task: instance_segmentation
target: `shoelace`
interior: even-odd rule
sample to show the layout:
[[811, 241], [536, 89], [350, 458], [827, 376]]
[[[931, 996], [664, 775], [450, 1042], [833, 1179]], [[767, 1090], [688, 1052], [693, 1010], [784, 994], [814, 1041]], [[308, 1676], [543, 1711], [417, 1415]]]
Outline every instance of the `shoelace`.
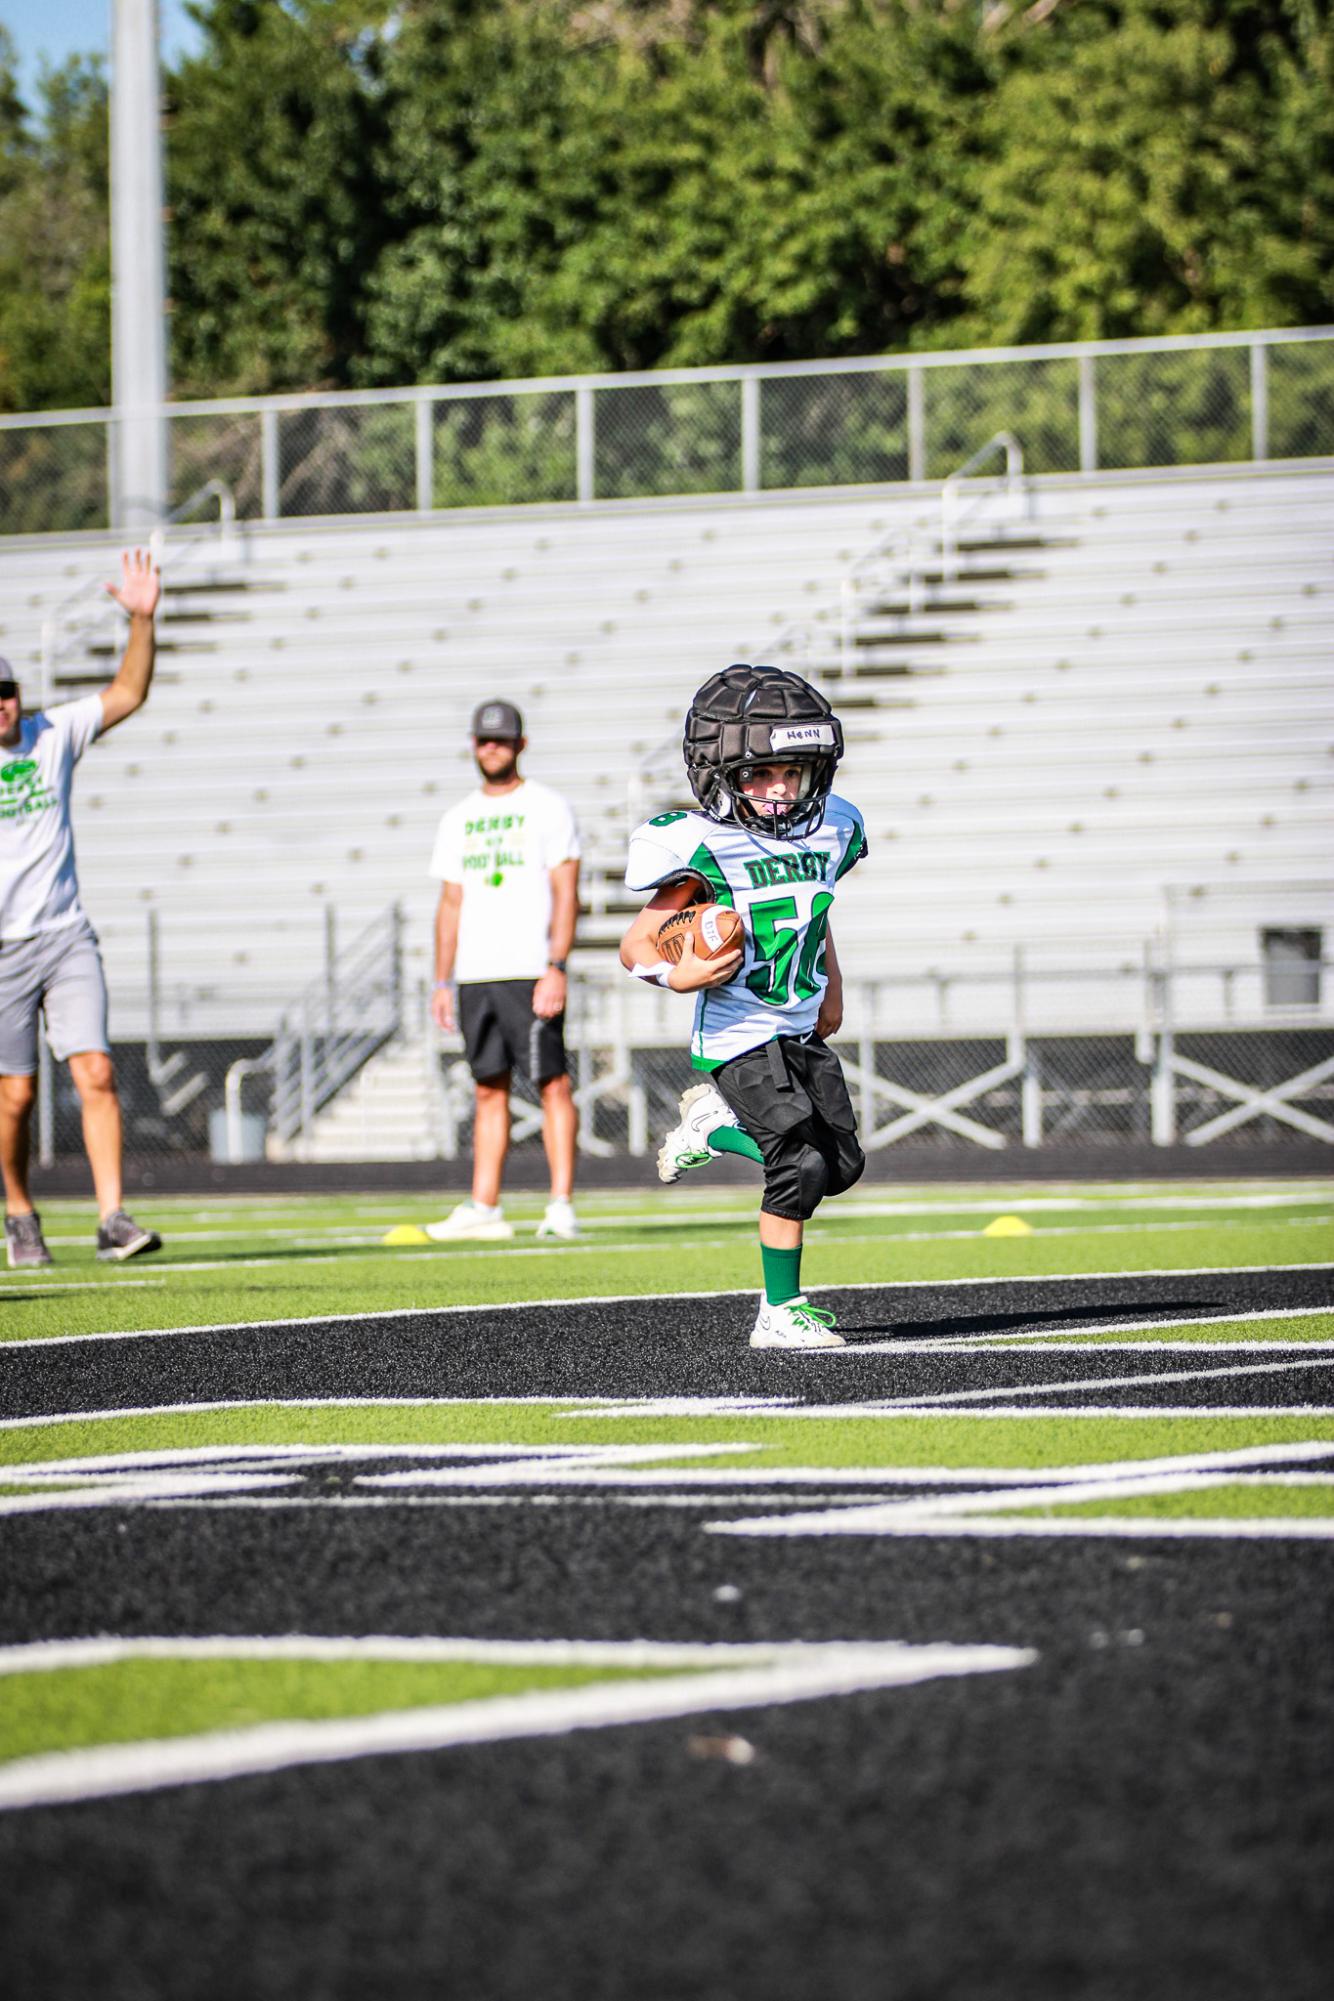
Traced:
[[823, 1328], [831, 1329], [837, 1327], [836, 1316], [830, 1311], [818, 1308], [803, 1302], [799, 1304], [789, 1303], [790, 1309], [798, 1319], [811, 1322]]

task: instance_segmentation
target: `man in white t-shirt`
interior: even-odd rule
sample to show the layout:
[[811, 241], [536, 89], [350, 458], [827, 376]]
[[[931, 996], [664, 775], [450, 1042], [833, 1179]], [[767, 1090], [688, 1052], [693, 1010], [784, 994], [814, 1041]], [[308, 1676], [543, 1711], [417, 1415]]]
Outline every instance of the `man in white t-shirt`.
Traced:
[[578, 1120], [568, 1073], [563, 1031], [567, 991], [566, 964], [576, 929], [580, 845], [574, 814], [562, 796], [540, 783], [520, 777], [518, 761], [526, 746], [520, 712], [507, 701], [481, 703], [473, 717], [471, 737], [481, 785], [442, 816], [429, 870], [442, 884], [436, 922], [435, 1021], [445, 1032], [460, 1028], [476, 1087], [472, 1197], [427, 1230], [437, 1240], [509, 1238], [514, 1230], [501, 1211], [501, 1184], [509, 1141], [511, 1072], [519, 1068], [540, 1094], [551, 1196], [537, 1234], [571, 1240], [579, 1234], [572, 1202]]
[[148, 553], [136, 551], [122, 558], [122, 582], [105, 588], [130, 618], [129, 640], [115, 678], [98, 693], [25, 715], [18, 681], [8, 663], [0, 660], [0, 1159], [6, 1198], [6, 1255], [10, 1267], [38, 1267], [52, 1263], [28, 1186], [30, 1121], [36, 1094], [39, 1012], [54, 1056], [67, 1062], [82, 1105], [83, 1133], [99, 1208], [97, 1257], [117, 1262], [161, 1247], [160, 1237], [135, 1223], [122, 1208], [122, 1125], [107, 1032], [107, 994], [97, 940], [80, 901], [70, 810], [73, 769], [92, 741], [141, 708], [148, 694], [155, 658], [154, 619], [161, 581]]

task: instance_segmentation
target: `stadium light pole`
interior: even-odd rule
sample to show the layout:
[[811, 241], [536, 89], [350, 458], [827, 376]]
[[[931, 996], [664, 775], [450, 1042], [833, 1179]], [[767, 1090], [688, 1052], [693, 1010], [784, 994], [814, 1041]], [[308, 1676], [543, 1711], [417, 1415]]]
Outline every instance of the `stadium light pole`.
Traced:
[[157, 0], [112, 0], [112, 81], [110, 107], [113, 422], [111, 445], [112, 524], [119, 528], [149, 528], [162, 518], [168, 502], [167, 379], [163, 166]]

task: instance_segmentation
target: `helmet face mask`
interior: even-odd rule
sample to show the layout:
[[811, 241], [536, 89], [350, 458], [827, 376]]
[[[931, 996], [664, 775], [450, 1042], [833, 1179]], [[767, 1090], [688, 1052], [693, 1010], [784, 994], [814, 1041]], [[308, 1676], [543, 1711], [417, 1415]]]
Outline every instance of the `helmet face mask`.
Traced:
[[[738, 663], [715, 675], [698, 690], [687, 714], [683, 747], [688, 777], [701, 810], [710, 817], [771, 838], [801, 838], [819, 826], [843, 747], [843, 731], [826, 698], [799, 676], [771, 667]], [[775, 764], [803, 766], [804, 780], [798, 799], [782, 802], [747, 798], [742, 775], [755, 767]]]

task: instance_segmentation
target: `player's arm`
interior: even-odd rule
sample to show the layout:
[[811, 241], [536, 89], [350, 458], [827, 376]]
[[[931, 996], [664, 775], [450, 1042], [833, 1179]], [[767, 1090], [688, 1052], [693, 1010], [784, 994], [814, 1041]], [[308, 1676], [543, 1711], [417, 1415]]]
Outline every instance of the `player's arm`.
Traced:
[[[700, 899], [699, 884], [691, 878], [662, 885], [629, 926], [620, 945], [621, 963], [629, 973], [637, 968], [654, 969], [664, 965], [657, 944], [657, 931], [667, 916]], [[738, 950], [718, 960], [702, 961], [695, 955], [693, 939], [686, 935], [680, 962], [668, 968], [659, 982], [678, 992], [689, 992], [726, 983], [736, 974], [743, 955]]]
[[116, 677], [100, 692], [103, 734], [137, 711], [147, 699], [155, 662], [155, 630], [154, 617], [161, 594], [160, 574], [147, 551], [137, 550], [122, 556], [122, 580], [120, 586], [106, 584], [107, 592], [130, 617], [130, 634]]
[[446, 1032], [453, 1032], [456, 1025], [455, 994], [452, 982], [456, 957], [462, 897], [462, 883], [442, 881], [435, 922], [435, 983], [432, 995], [432, 1016], [437, 1026]]
[[824, 960], [827, 982], [817, 1017], [815, 1032], [824, 1041], [837, 1034], [842, 1025], [844, 1009], [842, 975], [831, 931], [826, 930]]
[[567, 998], [567, 977], [563, 968], [573, 945], [577, 920], [579, 864], [578, 858], [570, 858], [558, 864], [549, 871], [552, 899], [549, 933], [549, 966], [535, 984], [532, 1002], [533, 1013], [540, 1019], [553, 1019], [564, 1011]]

